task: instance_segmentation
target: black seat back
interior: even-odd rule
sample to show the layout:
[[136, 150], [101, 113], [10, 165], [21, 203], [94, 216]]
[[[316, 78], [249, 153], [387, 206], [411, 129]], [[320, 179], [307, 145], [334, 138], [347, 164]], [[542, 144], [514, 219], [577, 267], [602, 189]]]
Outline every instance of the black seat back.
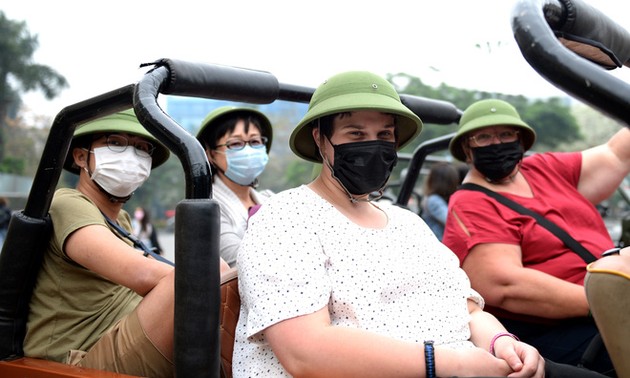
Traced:
[[21, 212], [14, 212], [11, 219], [6, 239], [0, 255], [0, 360], [15, 358], [23, 355], [23, 341], [25, 334], [29, 308], [29, 303], [44, 251], [52, 228], [49, 218], [38, 219], [27, 217]]

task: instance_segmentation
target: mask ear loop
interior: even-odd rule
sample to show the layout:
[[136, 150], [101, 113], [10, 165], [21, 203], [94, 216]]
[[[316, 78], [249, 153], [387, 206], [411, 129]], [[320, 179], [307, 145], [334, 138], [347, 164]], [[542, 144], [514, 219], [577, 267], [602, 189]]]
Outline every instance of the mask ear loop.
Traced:
[[322, 137], [323, 135], [328, 141], [333, 148], [334, 152], [334, 145], [328, 136], [321, 134], [320, 121], [318, 117], [317, 123], [317, 127], [319, 131], [320, 140], [319, 153], [322, 158], [323, 163], [324, 162], [331, 172], [331, 176], [336, 180], [345, 192], [349, 199], [351, 203], [365, 202], [369, 202], [380, 199], [384, 192], [384, 187], [377, 191], [378, 195], [373, 197], [371, 192], [367, 198], [359, 198], [355, 197], [335, 175], [334, 170], [328, 159], [322, 151], [323, 147], [322, 146], [323, 142]]

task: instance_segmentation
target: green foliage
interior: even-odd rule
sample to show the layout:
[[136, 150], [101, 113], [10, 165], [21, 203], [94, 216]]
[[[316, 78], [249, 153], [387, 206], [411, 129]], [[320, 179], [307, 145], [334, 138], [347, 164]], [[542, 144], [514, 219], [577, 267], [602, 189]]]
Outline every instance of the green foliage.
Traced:
[[36, 117], [31, 121], [36, 123], [36, 126], [28, 126], [26, 121], [19, 115], [14, 119], [8, 119], [6, 123], [6, 137], [5, 158], [0, 163], [0, 172], [21, 175], [32, 176], [35, 174], [43, 148], [45, 144], [48, 133], [48, 128], [41, 125], [48, 125], [50, 120], [45, 117]]
[[[570, 103], [565, 99], [554, 97], [544, 100], [532, 100], [522, 96], [509, 95], [479, 91], [464, 90], [443, 84], [436, 88], [426, 85], [418, 78], [402, 73], [394, 75], [389, 75], [388, 80], [394, 84], [399, 92], [414, 95], [450, 102], [460, 109], [464, 110], [472, 103], [482, 99], [495, 98], [504, 100], [515, 106], [521, 116], [536, 132], [538, 137], [533, 149], [539, 151], [552, 150], [557, 148], [562, 143], [573, 142], [581, 139], [580, 129], [574, 117], [571, 113]], [[410, 152], [423, 141], [447, 134], [457, 130], [457, 125], [435, 127], [430, 125], [425, 127], [420, 137], [413, 146], [406, 147], [404, 152]]]
[[16, 110], [21, 102], [20, 93], [36, 90], [41, 91], [47, 99], [52, 99], [64, 88], [68, 86], [66, 79], [50, 67], [32, 62], [32, 57], [39, 44], [37, 35], [31, 35], [27, 28], [26, 23], [22, 21], [13, 21], [6, 18], [4, 12], [0, 11], [0, 161], [2, 161], [6, 153], [5, 148], [6, 142], [5, 138], [7, 123], [7, 115]]
[[286, 170], [283, 181], [285, 182], [287, 188], [296, 187], [303, 184], [310, 182], [314, 177], [313, 173], [315, 168], [316, 168], [315, 164], [301, 160], [295, 160], [290, 162]]
[[540, 151], [555, 150], [558, 145], [562, 143], [569, 143], [581, 139], [581, 133], [574, 116], [571, 113], [571, 109], [567, 106], [561, 103], [559, 98], [552, 98], [546, 101], [538, 100], [526, 107], [521, 112], [521, 117], [529, 124], [533, 127], [537, 134], [537, 140], [534, 149]]
[[558, 150], [563, 151], [581, 151], [604, 143], [616, 132], [626, 126], [611, 118], [603, 116], [600, 112], [590, 107], [583, 104], [577, 104], [572, 107], [572, 114], [575, 118], [577, 123], [580, 127], [580, 133], [583, 137], [574, 141], [558, 144]]
[[5, 157], [0, 164], [0, 172], [21, 175], [24, 173], [25, 167], [25, 163], [24, 159], [9, 157]]

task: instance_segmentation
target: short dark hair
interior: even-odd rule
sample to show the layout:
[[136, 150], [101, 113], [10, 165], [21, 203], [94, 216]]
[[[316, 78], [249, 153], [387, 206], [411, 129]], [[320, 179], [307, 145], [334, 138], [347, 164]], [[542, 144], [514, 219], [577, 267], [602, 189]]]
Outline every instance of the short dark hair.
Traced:
[[[336, 116], [340, 116], [349, 115], [353, 112], [347, 111], [348, 112], [335, 113], [321, 117], [312, 121], [310, 125], [312, 129], [319, 126], [320, 134], [326, 136], [329, 140], [332, 136], [333, 128], [333, 122]], [[398, 141], [398, 128], [394, 129], [395, 140]], [[395, 124], [397, 124], [397, 117], [393, 114]]]
[[211, 127], [206, 127], [205, 129], [199, 137], [199, 139], [203, 142], [204, 148], [215, 149], [218, 140], [227, 134], [233, 132], [238, 122], [243, 121], [245, 125], [245, 132], [249, 131], [250, 126], [255, 126], [261, 133], [261, 135], [269, 138], [269, 135], [265, 135], [266, 130], [262, 126], [262, 122], [260, 118], [250, 112], [245, 111], [241, 112], [232, 112], [212, 121], [214, 125]]
[[[249, 128], [253, 125], [260, 131], [261, 135], [270, 138], [270, 135], [265, 135], [266, 129], [262, 127], [263, 123], [260, 117], [247, 111], [238, 111], [236, 112], [231, 112], [212, 121], [213, 126], [205, 128], [198, 138], [202, 143], [204, 149], [214, 150], [217, 146], [217, 141], [229, 133], [232, 133], [236, 127], [237, 123], [240, 121], [244, 121], [244, 131], [249, 133]], [[213, 180], [218, 170], [212, 163], [210, 165]]]
[[436, 194], [443, 198], [447, 203], [452, 194], [456, 191], [460, 183], [460, 176], [456, 167], [447, 162], [436, 162], [431, 168], [425, 183], [425, 191], [424, 195], [428, 196], [432, 194]]

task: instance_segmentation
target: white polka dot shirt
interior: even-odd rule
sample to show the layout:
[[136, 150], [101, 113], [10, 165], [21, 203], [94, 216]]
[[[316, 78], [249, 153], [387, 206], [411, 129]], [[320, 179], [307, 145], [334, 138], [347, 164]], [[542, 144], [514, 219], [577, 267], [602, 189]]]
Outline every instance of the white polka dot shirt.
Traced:
[[472, 288], [455, 255], [438, 240], [422, 220], [414, 213], [389, 204], [376, 203], [388, 216], [388, 225], [381, 229], [364, 228], [351, 222], [331, 205], [305, 185], [275, 195], [252, 217], [238, 255], [239, 287], [242, 302], [233, 359], [234, 377], [262, 376], [267, 377], [288, 376], [265, 339], [264, 330], [280, 321], [315, 312], [327, 305], [333, 325], [361, 329], [403, 340], [420, 343], [429, 340], [456, 348], [471, 348], [467, 299], [472, 298], [483, 307], [483, 300]]

